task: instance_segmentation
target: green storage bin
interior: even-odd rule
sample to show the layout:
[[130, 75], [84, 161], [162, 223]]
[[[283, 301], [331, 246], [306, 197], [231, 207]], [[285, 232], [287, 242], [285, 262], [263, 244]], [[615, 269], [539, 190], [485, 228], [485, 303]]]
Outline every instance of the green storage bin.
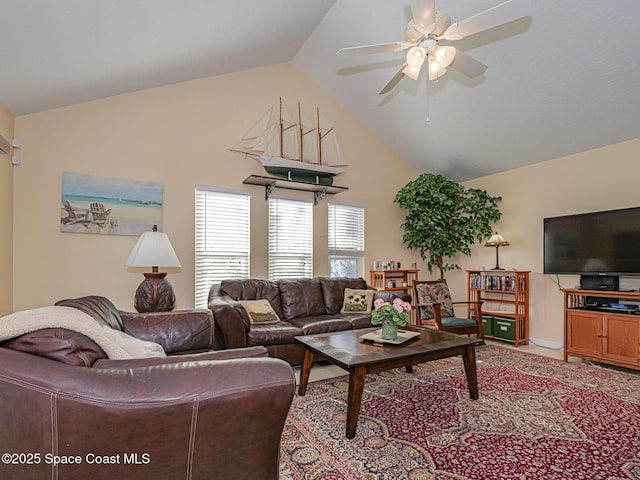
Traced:
[[493, 336], [506, 340], [515, 341], [515, 320], [506, 318], [494, 317], [493, 320]]
[[484, 333], [485, 336], [493, 336], [494, 334], [494, 326], [493, 328], [494, 321], [494, 317], [490, 316], [487, 316], [483, 315], [482, 317], [482, 321]]

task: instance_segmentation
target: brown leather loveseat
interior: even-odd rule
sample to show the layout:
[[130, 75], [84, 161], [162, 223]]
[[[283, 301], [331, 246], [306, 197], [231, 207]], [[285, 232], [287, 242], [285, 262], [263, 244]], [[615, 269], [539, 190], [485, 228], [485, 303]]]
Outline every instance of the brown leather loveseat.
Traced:
[[[343, 309], [346, 288], [357, 290], [372, 290], [374, 299], [382, 298], [386, 301], [391, 301], [397, 296], [394, 292], [373, 290], [362, 278], [339, 278], [317, 277], [308, 278], [285, 279], [277, 281], [250, 279], [225, 280], [212, 286], [209, 293], [209, 307], [213, 313], [216, 333], [216, 349], [225, 349], [254, 346], [266, 346], [270, 356], [283, 359], [292, 365], [301, 365], [304, 354], [304, 347], [293, 337], [298, 336], [372, 327], [370, 313], [354, 312], [340, 313]], [[260, 324], [253, 323], [240, 301], [256, 300], [266, 298], [280, 320], [274, 323]], [[410, 301], [410, 295], [402, 295], [403, 300]]]
[[[268, 357], [266, 349], [261, 347], [213, 352], [214, 331], [210, 310], [197, 310], [142, 314], [118, 311], [105, 297], [86, 297], [57, 303], [64, 314], [80, 311], [90, 316], [86, 323], [97, 322], [96, 338], [104, 327], [161, 345], [167, 356], [110, 359], [92, 338], [67, 328], [44, 328], [2, 341], [0, 345], [0, 445], [4, 454], [0, 468], [0, 478], [17, 480], [136, 479], [179, 480], [278, 479], [279, 443], [294, 393], [295, 381], [291, 367], [286, 362]], [[0, 330], [10, 322], [3, 322], [14, 314], [0, 319]], [[20, 320], [29, 321], [29, 313], [44, 308], [26, 312]]]

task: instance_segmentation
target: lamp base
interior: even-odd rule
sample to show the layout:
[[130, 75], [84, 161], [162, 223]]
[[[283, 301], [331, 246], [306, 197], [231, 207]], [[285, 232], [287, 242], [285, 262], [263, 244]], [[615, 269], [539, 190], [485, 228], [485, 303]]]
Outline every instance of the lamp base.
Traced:
[[505, 270], [499, 266], [499, 257], [498, 250], [499, 252], [499, 247], [497, 244], [496, 249], [496, 266], [491, 270]]
[[153, 272], [151, 273], [144, 273], [145, 279], [137, 288], [135, 296], [135, 309], [140, 312], [172, 311], [175, 307], [175, 294], [172, 286], [166, 278], [167, 272]]

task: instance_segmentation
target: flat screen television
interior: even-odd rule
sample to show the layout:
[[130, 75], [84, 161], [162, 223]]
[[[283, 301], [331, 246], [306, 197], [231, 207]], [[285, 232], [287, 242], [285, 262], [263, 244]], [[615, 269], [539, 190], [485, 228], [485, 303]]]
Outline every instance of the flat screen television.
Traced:
[[544, 219], [544, 274], [608, 275], [617, 276], [640, 276], [640, 207], [547, 218]]

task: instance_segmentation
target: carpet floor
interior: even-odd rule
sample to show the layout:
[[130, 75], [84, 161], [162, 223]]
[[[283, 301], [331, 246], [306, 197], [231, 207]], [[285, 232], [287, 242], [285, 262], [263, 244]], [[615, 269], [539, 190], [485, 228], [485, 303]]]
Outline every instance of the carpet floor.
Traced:
[[281, 480], [363, 480], [386, 479], [432, 480], [439, 479], [474, 480], [640, 480], [640, 376], [591, 365], [569, 363], [496, 346], [484, 346], [477, 349], [479, 400], [470, 400], [461, 357], [456, 357], [417, 365], [411, 375], [400, 369], [367, 376], [356, 437], [350, 440], [345, 437], [346, 405], [348, 377], [342, 377], [310, 383], [304, 397], [295, 397], [284, 431], [281, 446]]

